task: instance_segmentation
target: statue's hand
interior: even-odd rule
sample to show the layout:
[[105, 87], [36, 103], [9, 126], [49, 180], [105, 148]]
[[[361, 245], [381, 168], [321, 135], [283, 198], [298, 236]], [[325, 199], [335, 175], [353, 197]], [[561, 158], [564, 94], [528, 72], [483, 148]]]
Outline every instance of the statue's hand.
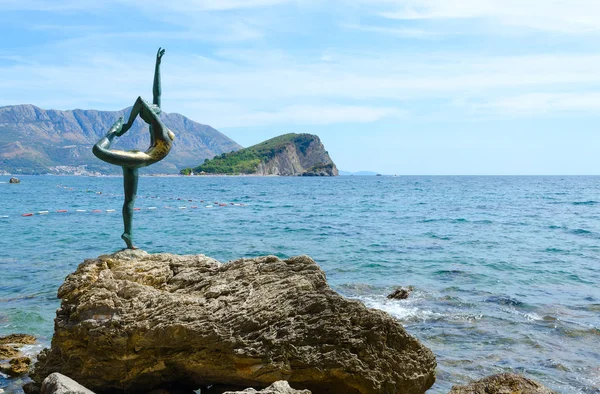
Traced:
[[156, 59], [157, 57], [157, 64], [160, 64], [162, 56], [165, 54], [165, 49], [159, 48], [157, 52]]

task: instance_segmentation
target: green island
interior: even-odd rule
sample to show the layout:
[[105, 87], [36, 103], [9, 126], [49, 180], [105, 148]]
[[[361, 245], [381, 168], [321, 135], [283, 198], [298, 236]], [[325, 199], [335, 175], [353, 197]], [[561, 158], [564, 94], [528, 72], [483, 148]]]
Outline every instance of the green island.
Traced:
[[211, 159], [206, 159], [203, 164], [193, 168], [186, 168], [181, 170], [181, 174], [186, 175], [216, 174], [225, 175], [247, 175], [251, 174], [262, 175], [337, 175], [337, 169], [317, 136], [309, 134], [300, 134], [290, 133], [275, 137], [247, 148], [218, 155]]

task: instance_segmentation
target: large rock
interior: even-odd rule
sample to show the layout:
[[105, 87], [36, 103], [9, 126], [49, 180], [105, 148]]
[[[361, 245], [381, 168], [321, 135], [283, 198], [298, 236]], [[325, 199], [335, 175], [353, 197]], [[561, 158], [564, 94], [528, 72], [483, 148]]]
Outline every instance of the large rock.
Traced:
[[290, 387], [289, 383], [286, 381], [277, 381], [270, 386], [262, 390], [258, 391], [251, 388], [240, 391], [233, 392], [231, 391], [224, 392], [223, 394], [311, 394], [310, 390], [296, 390]]
[[70, 378], [59, 373], [50, 374], [43, 382], [41, 389], [41, 394], [94, 394], [94, 393]]
[[32, 378], [39, 383], [52, 372], [64, 373], [97, 393], [123, 389], [130, 393], [141, 393], [168, 383], [177, 383], [193, 388], [217, 384], [233, 384], [242, 387], [265, 387], [278, 380], [288, 380], [294, 387], [310, 389], [314, 393], [423, 393], [434, 383], [436, 362], [434, 355], [416, 339], [407, 334], [400, 324], [384, 312], [366, 308], [362, 303], [345, 299], [328, 286], [324, 273], [310, 257], [303, 256], [282, 260], [272, 256], [239, 260], [224, 264], [202, 255], [183, 256], [126, 250], [83, 262], [74, 273], [68, 276], [58, 293], [62, 303], [57, 315], [51, 349], [40, 354]]
[[491, 376], [490, 376], [464, 386], [453, 386], [449, 394], [556, 394], [555, 392], [532, 380], [517, 374], [505, 373]]

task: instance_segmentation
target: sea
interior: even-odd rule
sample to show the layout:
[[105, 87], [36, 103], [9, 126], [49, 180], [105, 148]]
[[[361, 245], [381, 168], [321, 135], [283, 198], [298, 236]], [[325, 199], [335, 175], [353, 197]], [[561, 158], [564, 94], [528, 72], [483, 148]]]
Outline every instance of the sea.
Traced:
[[[332, 288], [344, 296], [389, 313], [437, 355], [437, 380], [429, 393], [447, 393], [452, 386], [502, 372], [519, 372], [561, 393], [600, 393], [600, 177], [574, 176], [416, 176], [263, 177], [140, 177], [134, 224], [135, 245], [151, 253], [204, 254], [225, 262], [243, 257], [274, 255], [285, 258], [306, 253], [322, 267]], [[53, 321], [59, 302], [56, 293], [64, 278], [85, 259], [121, 250], [123, 185], [121, 177], [21, 176], [21, 184], [10, 184], [8, 175], [0, 178], [0, 335], [19, 333], [35, 334], [41, 343], [25, 349], [32, 354], [49, 345], [53, 332]], [[400, 286], [415, 288], [407, 300], [389, 300], [385, 296]], [[23, 380], [9, 380], [0, 375], [0, 387], [16, 393]]]

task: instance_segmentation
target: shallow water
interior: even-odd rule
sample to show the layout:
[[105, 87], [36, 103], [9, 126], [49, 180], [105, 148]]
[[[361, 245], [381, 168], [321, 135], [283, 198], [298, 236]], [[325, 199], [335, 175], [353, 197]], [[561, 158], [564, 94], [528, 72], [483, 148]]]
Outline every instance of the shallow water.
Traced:
[[[454, 384], [509, 370], [523, 373], [562, 393], [600, 393], [600, 177], [347, 177], [325, 178], [233, 177], [141, 177], [134, 221], [136, 246], [150, 252], [203, 253], [222, 261], [272, 253], [282, 258], [307, 253], [324, 269], [333, 288], [346, 296], [360, 299], [369, 306], [385, 310], [400, 320], [409, 331], [434, 351], [439, 364], [437, 382], [429, 392], [444, 393]], [[53, 329], [57, 288], [83, 259], [122, 249], [121, 231], [122, 178], [88, 177], [24, 176], [20, 185], [0, 184], [0, 335], [21, 331], [39, 336], [48, 345]], [[409, 300], [391, 301], [385, 297], [396, 285], [416, 287]], [[8, 384], [0, 376], [0, 386]], [[217, 201], [228, 206], [214, 206]]]

